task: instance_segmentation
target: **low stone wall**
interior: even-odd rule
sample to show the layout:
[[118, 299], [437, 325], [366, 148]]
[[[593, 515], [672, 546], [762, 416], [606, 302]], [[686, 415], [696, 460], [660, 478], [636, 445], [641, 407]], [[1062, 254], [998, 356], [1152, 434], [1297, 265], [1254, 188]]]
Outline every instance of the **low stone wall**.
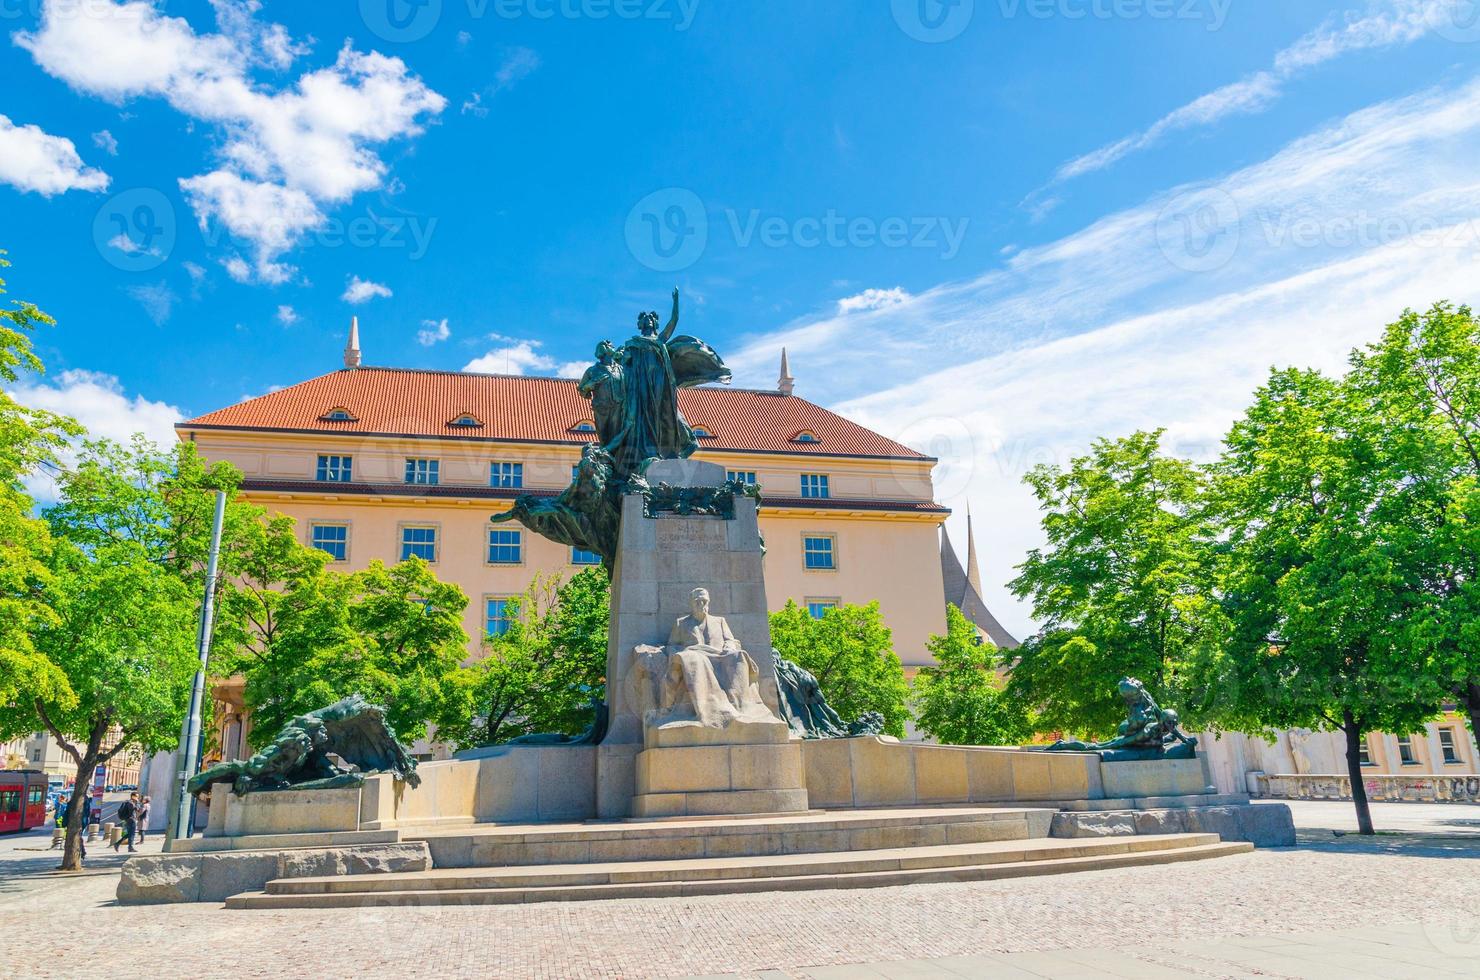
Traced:
[[802, 742], [810, 804], [813, 808], [878, 807], [965, 803], [1031, 803], [1099, 798], [1104, 796], [1100, 759], [1092, 753], [1051, 753], [1007, 748], [961, 747], [899, 742], [884, 737], [871, 736]]
[[1193, 833], [1217, 833], [1224, 842], [1243, 841], [1262, 847], [1295, 846], [1296, 835], [1291, 812], [1287, 805], [1273, 804], [1244, 804], [1205, 806], [1185, 806], [1132, 810], [1100, 811], [1062, 811], [1053, 816], [1050, 835], [1057, 838], [1078, 838]]
[[221, 902], [232, 895], [262, 889], [269, 880], [293, 877], [310, 877], [427, 871], [431, 866], [430, 852], [424, 841], [329, 847], [302, 847], [278, 850], [234, 850], [200, 853], [177, 853], [132, 857], [123, 865], [116, 898], [124, 904], [150, 904], [194, 902]]
[[[1408, 774], [1372, 774], [1364, 777], [1363, 782], [1369, 800], [1379, 801], [1442, 802], [1471, 803], [1480, 802], [1480, 775]], [[1256, 796], [1280, 799], [1315, 800], [1351, 800], [1351, 785], [1348, 776], [1337, 774], [1268, 774], [1255, 772], [1249, 774], [1251, 793]]]
[[596, 817], [595, 746], [504, 746], [468, 751], [451, 760], [419, 765], [420, 787], [413, 788], [384, 773], [367, 778], [361, 804], [361, 829], [390, 829], [407, 826], [444, 826], [484, 822], [575, 821]]

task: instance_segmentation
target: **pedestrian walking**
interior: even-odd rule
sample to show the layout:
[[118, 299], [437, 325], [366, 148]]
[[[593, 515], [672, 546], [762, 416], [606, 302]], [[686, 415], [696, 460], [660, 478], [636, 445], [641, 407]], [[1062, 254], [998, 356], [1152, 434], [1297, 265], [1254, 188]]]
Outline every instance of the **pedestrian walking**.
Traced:
[[133, 792], [125, 802], [119, 808], [117, 815], [123, 824], [123, 832], [112, 846], [116, 853], [122, 844], [126, 842], [130, 852], [135, 852], [134, 839], [136, 833], [139, 808], [139, 797], [137, 792]]
[[146, 795], [143, 798], [139, 806], [137, 816], [137, 839], [139, 843], [142, 843], [145, 837], [146, 830], [151, 807], [151, 798]]

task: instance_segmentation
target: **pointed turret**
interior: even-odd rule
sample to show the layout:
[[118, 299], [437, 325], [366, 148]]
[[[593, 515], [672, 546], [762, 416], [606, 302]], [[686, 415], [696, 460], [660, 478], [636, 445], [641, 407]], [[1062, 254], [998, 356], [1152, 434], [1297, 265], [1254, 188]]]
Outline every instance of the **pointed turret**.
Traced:
[[967, 513], [967, 546], [968, 552], [966, 573], [968, 582], [974, 591], [980, 596], [983, 591], [978, 566], [977, 551], [974, 537], [971, 513], [968, 504]]
[[795, 379], [790, 375], [787, 351], [783, 346], [781, 358], [780, 374], [778, 380], [777, 390], [784, 395], [789, 396], [793, 394]]
[[343, 360], [345, 369], [351, 369], [359, 367], [361, 363], [361, 354], [358, 327], [358, 316], [353, 317], [348, 340], [343, 353]]

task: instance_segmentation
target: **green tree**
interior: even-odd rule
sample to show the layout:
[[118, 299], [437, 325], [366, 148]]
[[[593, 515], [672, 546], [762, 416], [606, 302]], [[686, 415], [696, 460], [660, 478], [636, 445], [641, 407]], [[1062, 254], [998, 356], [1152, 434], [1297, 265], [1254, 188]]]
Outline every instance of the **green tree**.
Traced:
[[506, 632], [485, 638], [483, 659], [460, 672], [457, 701], [438, 724], [438, 737], [463, 747], [497, 744], [531, 733], [579, 734], [592, 723], [592, 700], [603, 699], [609, 616], [609, 584], [604, 570], [587, 568], [563, 583], [557, 578], [537, 577], [522, 596], [511, 601], [507, 613], [511, 621]]
[[1409, 639], [1415, 650], [1429, 656], [1438, 681], [1469, 716], [1472, 731], [1480, 733], [1480, 326], [1470, 309], [1440, 302], [1422, 314], [1409, 310], [1387, 327], [1381, 342], [1353, 355], [1352, 384], [1365, 409], [1373, 411], [1384, 433], [1383, 454], [1407, 493], [1417, 498], [1412, 510], [1413, 545], [1406, 555], [1417, 568], [1423, 599], [1422, 608], [1410, 622]]
[[1195, 699], [1182, 685], [1182, 667], [1217, 637], [1218, 607], [1210, 591], [1211, 529], [1201, 507], [1206, 477], [1195, 464], [1163, 455], [1159, 431], [1096, 441], [1089, 455], [1072, 459], [1067, 467], [1037, 466], [1025, 479], [1040, 502], [1047, 547], [1030, 551], [1010, 589], [1031, 603], [1043, 630], [1020, 647], [1009, 685], [1012, 695], [1035, 708], [1044, 727], [1090, 734], [1111, 733], [1125, 715], [1115, 687], [1124, 675], [1141, 679], [1160, 702], [1173, 704], [1196, 719]]
[[944, 744], [971, 745], [1015, 745], [1027, 741], [1034, 735], [1034, 721], [1022, 702], [1011, 696], [998, 676], [1006, 661], [994, 645], [982, 639], [974, 626], [953, 603], [947, 606], [947, 628], [945, 634], [932, 636], [926, 645], [936, 663], [921, 669], [914, 680], [913, 699], [918, 729]]
[[[43, 467], [56, 468], [56, 452], [68, 437], [80, 434], [81, 428], [72, 419], [19, 405], [8, 393], [0, 389], [0, 707], [37, 694], [59, 703], [72, 699], [64, 674], [34, 648], [33, 637], [38, 629], [55, 620], [43, 596], [51, 581], [47, 563], [52, 539], [45, 523], [33, 516], [35, 505], [23, 482]], [[36, 326], [55, 322], [31, 303], [14, 302], [0, 308], [0, 382], [16, 383], [24, 372], [42, 373], [42, 364], [33, 352], [30, 336]], [[0, 269], [10, 265], [0, 250]], [[0, 295], [4, 295], [4, 280], [0, 278]]]
[[246, 680], [246, 702], [255, 719], [249, 741], [254, 748], [267, 744], [292, 717], [357, 693], [387, 708], [387, 720], [402, 739], [412, 740], [426, 735], [428, 722], [442, 715], [468, 640], [460, 622], [468, 599], [456, 584], [440, 582], [425, 561], [415, 558], [388, 567], [377, 560], [364, 570], [347, 574], [307, 568], [295, 576], [272, 602], [273, 638], [236, 661]]
[[1430, 666], [1406, 639], [1419, 597], [1410, 556], [1422, 535], [1421, 500], [1386, 454], [1388, 432], [1350, 385], [1315, 372], [1290, 369], [1275, 372], [1227, 438], [1212, 497], [1227, 537], [1223, 597], [1231, 626], [1227, 644], [1208, 661], [1208, 683], [1221, 692], [1218, 710], [1223, 725], [1248, 732], [1300, 726], [1344, 733], [1346, 758], [1361, 833], [1373, 833], [1360, 764], [1361, 747], [1367, 731], [1413, 732], [1436, 712], [1440, 695]]
[[772, 643], [784, 658], [793, 661], [814, 675], [831, 707], [844, 719], [852, 722], [867, 712], [877, 712], [885, 718], [885, 732], [903, 738], [909, 715], [907, 704], [909, 689], [899, 657], [893, 651], [891, 631], [884, 623], [877, 600], [866, 605], [845, 604], [827, 610], [823, 617], [817, 619], [790, 599], [784, 608], [770, 615]]

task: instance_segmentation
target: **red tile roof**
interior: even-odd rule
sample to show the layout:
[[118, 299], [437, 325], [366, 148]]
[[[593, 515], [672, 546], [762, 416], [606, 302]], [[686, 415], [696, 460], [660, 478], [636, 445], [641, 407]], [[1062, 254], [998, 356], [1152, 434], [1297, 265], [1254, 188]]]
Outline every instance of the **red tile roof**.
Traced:
[[[363, 367], [336, 371], [181, 423], [178, 429], [250, 429], [525, 442], [583, 444], [594, 440], [594, 434], [569, 431], [577, 423], [591, 418], [590, 404], [578, 394], [575, 381], [565, 379]], [[699, 439], [701, 450], [749, 451], [806, 455], [847, 455], [928, 460], [924, 455], [805, 400], [773, 392], [717, 387], [681, 389], [679, 404], [689, 424], [706, 428], [715, 437]], [[323, 416], [340, 407], [352, 414], [353, 421], [328, 421]], [[467, 413], [483, 423], [481, 427], [454, 426], [449, 423]], [[804, 430], [817, 435], [818, 442], [793, 441]]]

